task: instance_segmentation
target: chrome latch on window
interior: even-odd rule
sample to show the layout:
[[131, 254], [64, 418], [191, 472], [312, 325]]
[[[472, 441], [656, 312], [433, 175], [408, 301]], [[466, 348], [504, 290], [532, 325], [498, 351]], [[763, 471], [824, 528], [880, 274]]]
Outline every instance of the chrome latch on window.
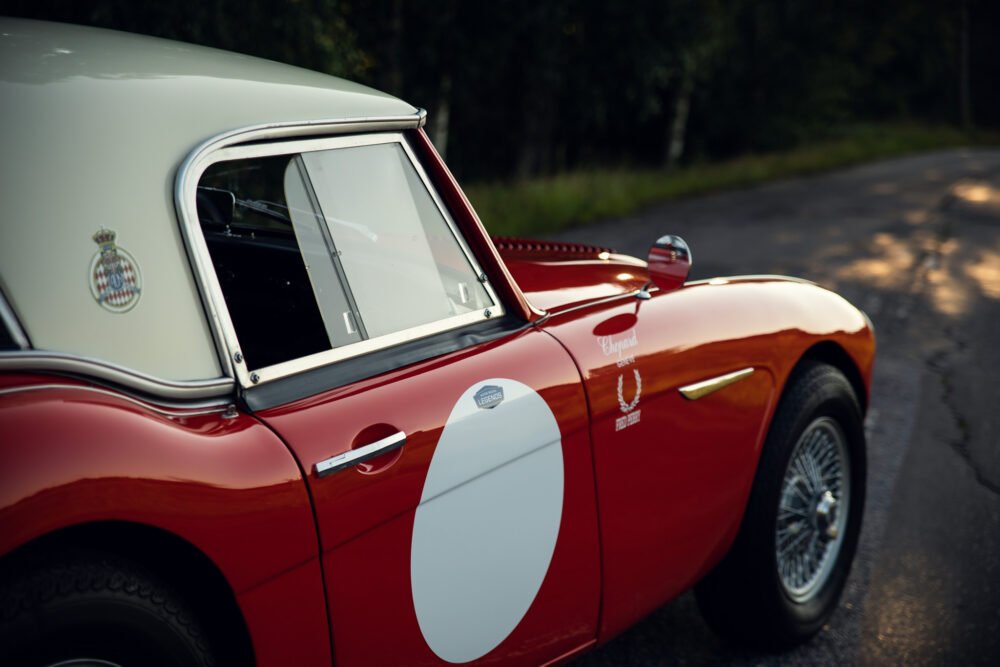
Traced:
[[346, 332], [349, 335], [353, 335], [357, 333], [357, 329], [355, 324], [354, 319], [353, 313], [347, 311], [343, 312], [343, 316]]

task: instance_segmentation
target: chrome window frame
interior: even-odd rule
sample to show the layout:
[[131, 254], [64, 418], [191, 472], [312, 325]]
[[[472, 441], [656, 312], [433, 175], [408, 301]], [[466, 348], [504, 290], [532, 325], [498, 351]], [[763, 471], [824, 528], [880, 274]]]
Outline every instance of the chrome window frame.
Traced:
[[163, 399], [180, 401], [195, 400], [231, 395], [234, 389], [234, 380], [230, 377], [191, 381], [172, 381], [148, 375], [104, 360], [85, 357], [75, 354], [29, 349], [25, 350], [0, 353], [0, 371], [20, 371], [65, 373], [111, 383]]
[[19, 350], [25, 350], [30, 349], [30, 342], [20, 322], [7, 300], [3, 289], [0, 287], [0, 326], [5, 327], [12, 340]]
[[[422, 126], [425, 115], [422, 111], [407, 123], [388, 121], [347, 123], [325, 128], [338, 130], [342, 134], [319, 136], [315, 126], [285, 127], [270, 127], [230, 134], [202, 145], [185, 162], [178, 173], [176, 199], [182, 230], [223, 367], [245, 389], [435, 334], [465, 327], [504, 315], [505, 309], [471, 250], [402, 130]], [[301, 357], [250, 371], [242, 357], [240, 346], [196, 211], [196, 189], [203, 173], [211, 165], [222, 161], [283, 155], [393, 143], [401, 147], [468, 261], [474, 275], [480, 278], [493, 306]], [[362, 134], [343, 134], [343, 132], [368, 131]]]

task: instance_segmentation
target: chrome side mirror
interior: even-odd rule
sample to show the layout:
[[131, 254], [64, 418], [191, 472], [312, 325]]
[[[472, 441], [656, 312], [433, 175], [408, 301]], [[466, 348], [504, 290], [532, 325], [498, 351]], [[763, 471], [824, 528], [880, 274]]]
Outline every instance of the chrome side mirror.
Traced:
[[[672, 235], [665, 235], [658, 239], [650, 249], [647, 260], [650, 283], [664, 291], [672, 290], [682, 286], [689, 274], [692, 263], [691, 252], [686, 242], [678, 236]], [[645, 288], [639, 294], [646, 293], [648, 299], [648, 293]]]

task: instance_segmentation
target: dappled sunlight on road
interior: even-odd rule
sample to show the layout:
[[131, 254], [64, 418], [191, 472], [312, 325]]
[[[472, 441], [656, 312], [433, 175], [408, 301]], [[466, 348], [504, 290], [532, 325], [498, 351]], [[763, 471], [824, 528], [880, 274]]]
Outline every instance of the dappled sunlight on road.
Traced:
[[903, 287], [909, 279], [909, 271], [916, 261], [916, 257], [908, 244], [887, 233], [878, 233], [873, 236], [871, 244], [874, 256], [860, 258], [840, 268], [836, 274], [839, 279], [865, 282], [880, 288], [891, 289]]
[[974, 295], [968, 284], [954, 271], [954, 267], [961, 262], [959, 242], [955, 239], [949, 239], [938, 247], [936, 253], [928, 256], [926, 278], [931, 304], [938, 313], [951, 316], [959, 316], [968, 312], [970, 303]]
[[1000, 189], [994, 187], [989, 184], [979, 182], [973, 183], [960, 183], [953, 188], [952, 193], [958, 198], [970, 203], [995, 203], [1000, 204]]
[[951, 316], [963, 315], [967, 312], [971, 297], [970, 290], [952, 276], [943, 272], [935, 272], [929, 278], [931, 289], [932, 304], [939, 313]]
[[[1000, 249], [970, 248], [953, 238], [943, 242], [936, 236], [901, 238], [886, 232], [879, 232], [874, 235], [869, 243], [868, 256], [858, 258], [840, 267], [834, 274], [835, 281], [853, 281], [881, 290], [912, 294], [924, 293], [931, 307], [943, 316], [955, 317], [967, 314], [974, 300], [980, 295], [993, 299], [1000, 299]], [[818, 249], [811, 256], [816, 262], [825, 262], [847, 256], [851, 249], [845, 244], [833, 244]]]
[[965, 266], [965, 274], [978, 284], [983, 295], [989, 298], [1000, 300], [1000, 253], [995, 250], [980, 250], [978, 260]]
[[[942, 241], [941, 232], [929, 231], [938, 214], [934, 209], [915, 208], [903, 212], [901, 217], [908, 227], [928, 227], [927, 231], [918, 231], [900, 235], [888, 232], [878, 232], [871, 237], [865, 255], [840, 267], [835, 273], [836, 280], [862, 282], [876, 289], [925, 296], [929, 306], [941, 315], [951, 318], [967, 315], [976, 299], [981, 296], [1000, 300], [1000, 248], [975, 248], [962, 245], [955, 237]], [[951, 187], [949, 192], [954, 201], [962, 206], [961, 211], [989, 216], [994, 210], [1000, 210], [1000, 187], [979, 180], [965, 180]], [[814, 259], [820, 261], [846, 256], [841, 245], [830, 245], [813, 252]], [[874, 192], [887, 193], [892, 192], [891, 183], [878, 183], [870, 189]]]
[[921, 225], [927, 223], [930, 218], [930, 212], [924, 208], [918, 208], [907, 211], [903, 214], [903, 218], [907, 224], [914, 225]]

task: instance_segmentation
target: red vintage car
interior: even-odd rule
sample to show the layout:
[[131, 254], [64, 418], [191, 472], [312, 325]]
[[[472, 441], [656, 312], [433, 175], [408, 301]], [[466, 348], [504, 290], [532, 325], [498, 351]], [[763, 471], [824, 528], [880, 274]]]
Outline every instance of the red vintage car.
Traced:
[[6, 19], [0, 23], [3, 177], [0, 181], [0, 654], [7, 665], [326, 665], [551, 664], [563, 662], [610, 638], [693, 585], [708, 623], [723, 634], [760, 644], [789, 645], [815, 634], [837, 605], [857, 544], [865, 492], [865, 415], [874, 353], [873, 329], [864, 314], [837, 295], [805, 281], [763, 275], [687, 281], [692, 254], [680, 238], [661, 235], [644, 261], [597, 247], [490, 237], [424, 132], [425, 112], [387, 95], [339, 79], [238, 55], [122, 33]]

